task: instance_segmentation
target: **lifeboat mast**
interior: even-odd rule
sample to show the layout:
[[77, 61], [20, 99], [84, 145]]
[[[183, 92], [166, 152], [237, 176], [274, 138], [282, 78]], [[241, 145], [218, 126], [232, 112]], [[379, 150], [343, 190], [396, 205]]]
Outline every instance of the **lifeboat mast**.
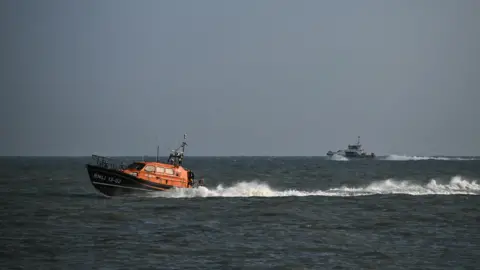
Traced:
[[[186, 142], [186, 135], [188, 134], [184, 134], [184, 140], [179, 147], [172, 151], [168, 158], [167, 163], [172, 164], [176, 166], [182, 165], [184, 157], [185, 147], [185, 146], [189, 145]], [[157, 161], [158, 159], [158, 149], [157, 151]], [[181, 152], [180, 150], [181, 148]]]

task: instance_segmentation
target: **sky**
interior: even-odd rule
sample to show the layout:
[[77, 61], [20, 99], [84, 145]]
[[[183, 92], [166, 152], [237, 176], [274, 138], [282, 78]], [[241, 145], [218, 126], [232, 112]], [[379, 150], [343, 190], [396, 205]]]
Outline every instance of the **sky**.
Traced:
[[95, 153], [113, 156], [138, 155], [155, 155], [157, 144], [164, 155], [180, 144], [186, 132], [189, 145], [185, 155], [208, 156], [264, 155], [271, 156], [324, 156], [327, 151], [343, 148], [360, 136], [365, 150], [380, 155], [480, 155], [480, 17], [480, 1], [417, 0], [344, 0], [340, 1], [296, 0], [231, 1], [219, 0], [150, 1], [104, 0], [67, 1], [63, 0], [26, 1], [2, 0], [0, 4], [0, 35], [2, 40], [0, 54], [0, 112], [3, 117], [0, 145], [0, 155], [85, 156]]

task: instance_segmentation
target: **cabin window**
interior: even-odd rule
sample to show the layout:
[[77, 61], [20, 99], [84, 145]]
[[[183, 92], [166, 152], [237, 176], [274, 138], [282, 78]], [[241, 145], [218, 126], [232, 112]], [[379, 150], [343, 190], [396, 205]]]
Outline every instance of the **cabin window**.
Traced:
[[165, 168], [165, 173], [172, 175], [173, 175], [173, 169], [169, 168], [167, 168], [166, 170]]
[[142, 163], [133, 163], [131, 164], [127, 167], [127, 169], [132, 170], [140, 170], [146, 165]]
[[162, 167], [156, 167], [156, 173], [164, 173], [165, 171], [166, 170]]
[[154, 172], [155, 171], [155, 167], [151, 165], [145, 166], [145, 169], [143, 169], [147, 172]]

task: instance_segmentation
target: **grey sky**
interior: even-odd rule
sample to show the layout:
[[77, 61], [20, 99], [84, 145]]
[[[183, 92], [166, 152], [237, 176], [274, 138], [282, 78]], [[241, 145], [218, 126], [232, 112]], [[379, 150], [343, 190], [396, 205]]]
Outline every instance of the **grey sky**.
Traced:
[[357, 135], [361, 135], [365, 150], [379, 154], [439, 155], [480, 155], [480, 105], [480, 1], [471, 0], [391, 1], [292, 1], [275, 0], [249, 1], [62, 1], [5, 1], [0, 1], [0, 33], [2, 38], [0, 86], [2, 90], [0, 111], [4, 117], [0, 146], [1, 155], [88, 155], [94, 152], [110, 155], [155, 155], [155, 145], [160, 144], [162, 154], [179, 144], [185, 131], [189, 137], [188, 155], [324, 155], [329, 150], [335, 150], [355, 141]]

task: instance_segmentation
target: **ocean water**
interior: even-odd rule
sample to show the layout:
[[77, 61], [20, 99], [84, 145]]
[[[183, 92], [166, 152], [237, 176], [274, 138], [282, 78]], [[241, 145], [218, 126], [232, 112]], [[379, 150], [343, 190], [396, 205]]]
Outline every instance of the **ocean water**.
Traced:
[[107, 198], [97, 193], [90, 184], [85, 167], [91, 158], [54, 157], [18, 157], [0, 158], [1, 234], [0, 269], [478, 269], [480, 252], [480, 160], [473, 157], [441, 158], [389, 156], [376, 160], [328, 160], [322, 157], [186, 157], [185, 166], [194, 170], [197, 178], [204, 178], [206, 187], [190, 190], [175, 190], [130, 197]]

